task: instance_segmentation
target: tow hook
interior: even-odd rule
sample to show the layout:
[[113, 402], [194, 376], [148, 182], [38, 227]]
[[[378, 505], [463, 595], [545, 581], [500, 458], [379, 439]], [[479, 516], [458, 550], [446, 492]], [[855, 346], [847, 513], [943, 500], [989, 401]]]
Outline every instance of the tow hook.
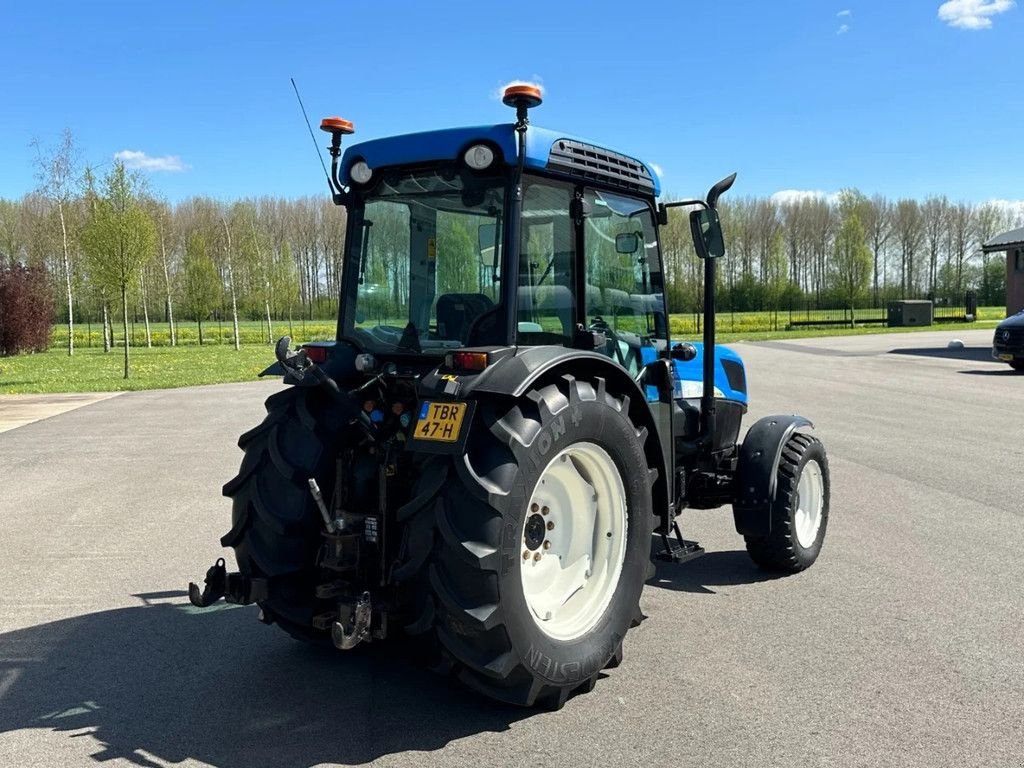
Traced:
[[224, 558], [218, 558], [214, 565], [209, 568], [206, 575], [202, 592], [196, 583], [190, 581], [188, 590], [190, 602], [196, 607], [208, 607], [225, 595], [227, 584], [227, 575]]
[[205, 608], [223, 598], [229, 603], [246, 605], [266, 599], [268, 594], [268, 584], [265, 578], [248, 578], [239, 573], [227, 573], [224, 558], [218, 558], [214, 565], [208, 569], [202, 590], [196, 583], [190, 583], [188, 591], [190, 601], [194, 606]]
[[347, 629], [341, 621], [335, 621], [332, 626], [331, 635], [333, 644], [339, 649], [344, 650], [352, 649], [361, 642], [368, 639], [372, 610], [370, 592], [364, 592], [357, 601], [353, 611], [351, 628]]

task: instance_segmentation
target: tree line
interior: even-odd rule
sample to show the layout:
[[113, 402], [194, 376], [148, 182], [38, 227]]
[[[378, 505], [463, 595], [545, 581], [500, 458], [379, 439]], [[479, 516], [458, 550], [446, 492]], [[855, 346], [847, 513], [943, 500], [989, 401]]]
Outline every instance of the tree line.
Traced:
[[[76, 323], [84, 319], [102, 324], [105, 350], [115, 346], [115, 322], [127, 327], [129, 317], [144, 324], [146, 344], [153, 344], [153, 325], [166, 324], [166, 343], [176, 344], [181, 321], [196, 323], [201, 344], [203, 323], [214, 317], [232, 321], [234, 345], [239, 346], [239, 320], [261, 320], [267, 343], [274, 339], [273, 323], [293, 317], [328, 318], [336, 315], [346, 214], [324, 196], [289, 199], [268, 196], [229, 201], [197, 196], [172, 204], [154, 194], [143, 178], [116, 161], [102, 174], [81, 165], [72, 134], [67, 130], [57, 147], [34, 146], [38, 187], [18, 200], [0, 199], [0, 266], [26, 265], [49, 273], [57, 322], [67, 328], [67, 354], [74, 354]], [[984, 306], [1004, 303], [1005, 270], [1002, 258], [981, 254], [980, 243], [1022, 221], [999, 205], [956, 202], [941, 196], [894, 200], [847, 189], [833, 198], [810, 196], [789, 200], [748, 197], [723, 201], [720, 208], [729, 252], [719, 271], [721, 309], [739, 311], [777, 309], [793, 302], [851, 306], [879, 306], [890, 298], [957, 297], [973, 289]], [[694, 255], [686, 216], [673, 214], [662, 233], [667, 293], [672, 312], [696, 312], [701, 307], [702, 269]], [[403, 278], [395, 268], [403, 235], [379, 228], [374, 233], [374, 276], [397, 291]], [[475, 233], [454, 231], [445, 235], [475, 250]], [[124, 341], [126, 376], [129, 368], [127, 345]]]
[[67, 354], [74, 354], [76, 322], [100, 322], [106, 351], [115, 345], [115, 318], [126, 328], [129, 316], [144, 323], [147, 347], [153, 344], [153, 325], [166, 323], [168, 344], [176, 345], [181, 320], [196, 322], [202, 344], [202, 324], [215, 315], [232, 320], [236, 349], [240, 342], [239, 320], [263, 320], [267, 342], [273, 339], [273, 321], [293, 316], [324, 317], [336, 312], [346, 213], [321, 196], [287, 200], [270, 196], [227, 202], [199, 196], [171, 204], [155, 195], [143, 177], [116, 161], [102, 174], [77, 162], [78, 153], [71, 133], [66, 131], [59, 146], [48, 151], [36, 147], [37, 189], [16, 200], [0, 199], [0, 267], [26, 266], [47, 272], [53, 289], [56, 321], [67, 328]]
[[[850, 188], [833, 197], [803, 196], [787, 200], [747, 197], [721, 201], [720, 212], [727, 241], [727, 256], [719, 271], [721, 308], [742, 311], [778, 309], [792, 303], [852, 307], [881, 306], [890, 299], [930, 298], [934, 300], [961, 301], [968, 289], [976, 292], [979, 305], [998, 305], [1005, 302], [1005, 261], [1000, 254], [984, 255], [980, 244], [1001, 232], [1024, 223], [1023, 216], [995, 203], [977, 204], [950, 201], [946, 196], [931, 196], [923, 201], [871, 196]], [[701, 300], [701, 266], [693, 262], [687, 221], [681, 216], [672, 218], [662, 237], [671, 305], [679, 311], [697, 311]]]

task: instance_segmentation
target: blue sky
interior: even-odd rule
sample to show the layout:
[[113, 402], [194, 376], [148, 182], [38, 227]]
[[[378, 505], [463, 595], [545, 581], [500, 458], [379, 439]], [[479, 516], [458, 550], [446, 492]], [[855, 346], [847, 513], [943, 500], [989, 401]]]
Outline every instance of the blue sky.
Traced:
[[17, 196], [34, 187], [29, 141], [53, 142], [69, 126], [89, 163], [108, 163], [117, 151], [154, 168], [148, 171], [154, 191], [174, 201], [195, 194], [221, 196], [326, 194], [326, 185], [288, 81], [295, 76], [313, 122], [334, 113], [355, 121], [358, 139], [454, 125], [509, 121], [511, 114], [495, 96], [502, 83], [519, 77], [542, 81], [547, 101], [532, 114], [536, 124], [585, 136], [660, 166], [668, 193], [695, 195], [732, 170], [739, 171], [737, 194], [766, 195], [788, 190], [833, 192], [847, 185], [896, 197], [940, 193], [970, 201], [1024, 199], [1024, 9], [1010, 0], [925, 1], [664, 2], [658, 10], [645, 3], [433, 2], [403, 3], [195, 2], [10, 2], [0, 13], [0, 196]]

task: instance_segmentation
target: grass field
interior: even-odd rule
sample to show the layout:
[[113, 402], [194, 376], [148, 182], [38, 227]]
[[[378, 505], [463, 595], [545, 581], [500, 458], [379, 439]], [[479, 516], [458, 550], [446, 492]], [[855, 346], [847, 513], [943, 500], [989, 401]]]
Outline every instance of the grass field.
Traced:
[[[66, 331], [55, 327], [52, 348], [47, 352], [0, 359], [0, 394], [139, 390], [254, 380], [259, 372], [273, 362], [273, 348], [265, 342], [266, 326], [257, 321], [240, 323], [241, 350], [236, 353], [231, 343], [231, 323], [204, 325], [204, 346], [199, 346], [196, 326], [192, 323], [178, 326], [179, 347], [167, 346], [167, 325], [153, 325], [154, 347], [133, 346], [131, 352], [131, 379], [122, 379], [123, 357], [120, 345], [108, 354], [103, 353], [99, 329], [94, 326], [92, 336], [76, 330], [76, 352], [72, 358], [65, 355]], [[770, 313], [724, 313], [719, 317], [718, 340], [724, 343], [744, 341], [884, 333], [905, 333], [923, 329], [891, 328], [875, 325], [852, 328], [839, 326], [812, 326], [789, 330], [771, 330]], [[925, 330], [947, 330], [953, 335], [958, 330], [991, 328], [1006, 315], [1002, 307], [979, 308], [979, 321], [972, 323], [942, 323]], [[298, 342], [334, 338], [334, 321], [294, 321], [290, 329]], [[694, 315], [673, 315], [670, 320], [671, 332], [675, 339], [699, 339]], [[289, 324], [285, 322], [274, 325], [274, 336], [288, 334]], [[144, 331], [138, 324], [135, 328], [136, 343], [144, 343]], [[115, 330], [115, 338], [122, 338], [122, 334]]]

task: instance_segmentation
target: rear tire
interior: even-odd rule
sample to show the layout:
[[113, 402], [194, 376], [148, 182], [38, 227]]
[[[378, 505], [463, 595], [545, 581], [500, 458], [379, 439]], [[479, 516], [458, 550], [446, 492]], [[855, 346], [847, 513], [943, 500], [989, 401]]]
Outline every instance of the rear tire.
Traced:
[[1008, 362], [1012, 369], [1018, 372], [1024, 372], [1024, 359], [1019, 360], [1015, 360]]
[[809, 435], [797, 433], [789, 437], [783, 449], [776, 479], [776, 494], [771, 509], [771, 533], [767, 536], [745, 536], [747, 551], [754, 562], [766, 569], [794, 573], [804, 570], [814, 563], [820, 552], [828, 524], [830, 485], [828, 463], [824, 447], [820, 441]]
[[[636, 428], [628, 416], [629, 399], [608, 393], [603, 378], [585, 382], [566, 375], [554, 383], [534, 389], [509, 406], [481, 400], [465, 454], [448, 463], [448, 472], [432, 501], [421, 497], [415, 517], [434, 521], [435, 545], [420, 567], [399, 569], [411, 588], [426, 581], [430, 586], [408, 631], [433, 633], [443, 660], [441, 665], [469, 686], [494, 699], [518, 705], [560, 707], [574, 690], [590, 691], [602, 669], [619, 665], [625, 633], [642, 619], [638, 601], [648, 572], [653, 523], [651, 488], [658, 474], [648, 464], [643, 448], [648, 432]], [[531, 569], [544, 568], [558, 588], [545, 590], [546, 579], [530, 579]], [[586, 559], [587, 568], [571, 569]]]
[[233, 547], [241, 575], [272, 580], [268, 598], [259, 603], [266, 621], [272, 621], [296, 639], [317, 644], [329, 644], [329, 634], [311, 626], [317, 603], [315, 596], [316, 556], [320, 541], [321, 520], [308, 487], [308, 478], [315, 477], [329, 499], [333, 482], [331, 442], [338, 430], [332, 428], [330, 413], [319, 391], [295, 386], [270, 396], [266, 402], [267, 415], [260, 425], [242, 435], [237, 442], [244, 452], [239, 474], [224, 486], [223, 494], [232, 499], [232, 528], [221, 540], [222, 545]]

